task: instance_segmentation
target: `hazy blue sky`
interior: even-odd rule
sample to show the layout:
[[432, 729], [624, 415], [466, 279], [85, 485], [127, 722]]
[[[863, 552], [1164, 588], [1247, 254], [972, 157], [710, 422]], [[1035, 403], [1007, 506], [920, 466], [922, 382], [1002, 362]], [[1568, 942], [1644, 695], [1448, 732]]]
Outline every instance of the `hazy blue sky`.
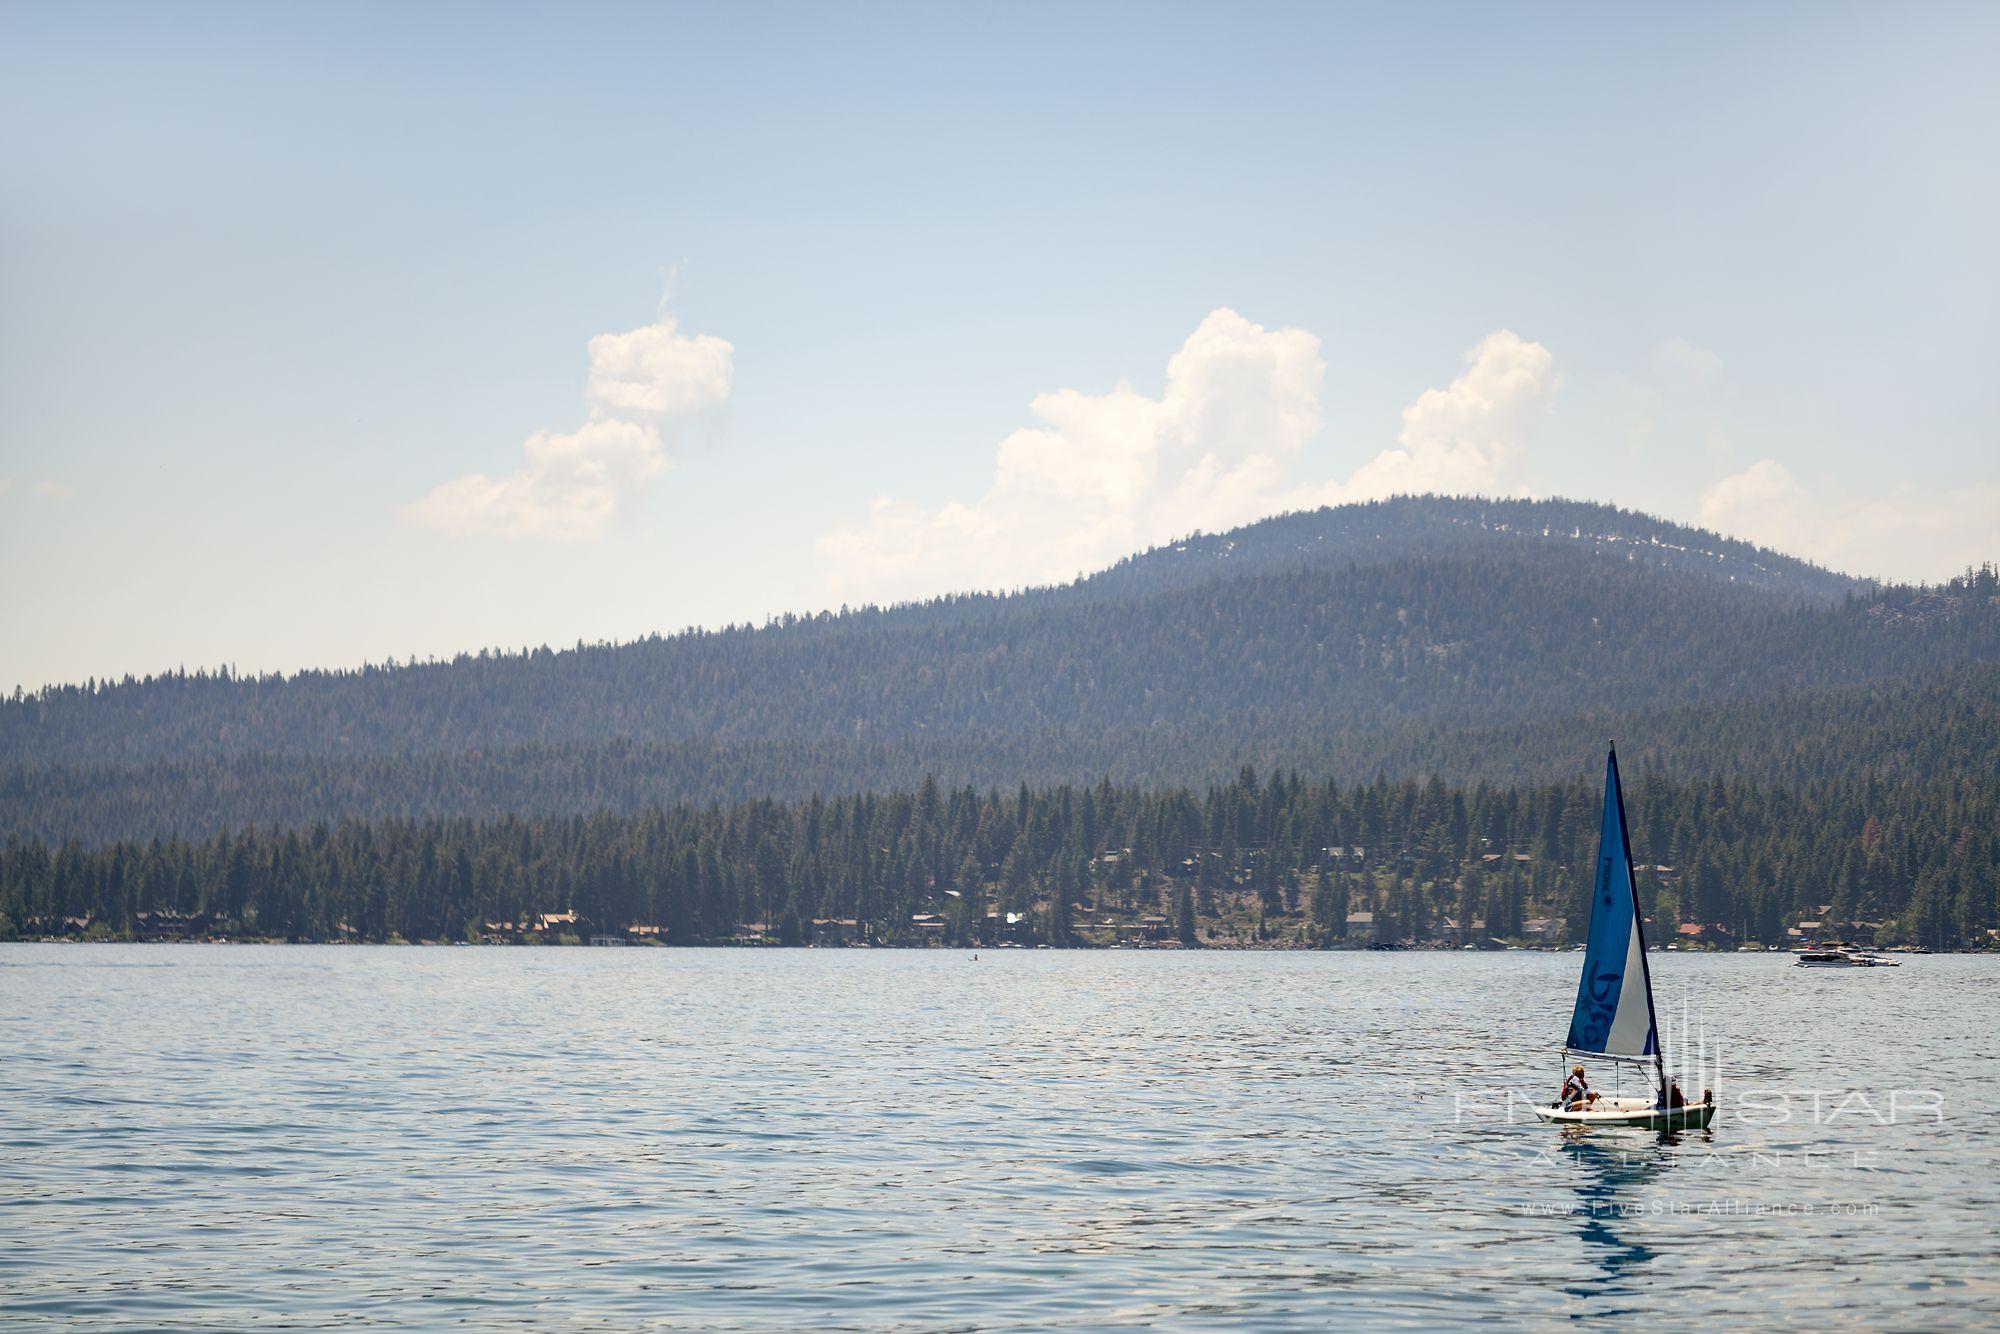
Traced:
[[2000, 552], [2000, 77], [2000, 6], [851, 6], [5, 5], [0, 14], [0, 686], [228, 662], [259, 670], [609, 637], [1074, 572], [1197, 525], [1213, 528], [1288, 506], [1416, 488], [1580, 496], [1708, 523], [1859, 573], [1935, 579]]

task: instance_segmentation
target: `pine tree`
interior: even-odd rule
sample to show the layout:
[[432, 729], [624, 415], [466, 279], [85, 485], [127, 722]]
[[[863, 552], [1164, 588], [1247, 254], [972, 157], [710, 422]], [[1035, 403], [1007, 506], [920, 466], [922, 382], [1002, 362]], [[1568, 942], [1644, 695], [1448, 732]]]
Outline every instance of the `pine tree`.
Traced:
[[1328, 872], [1323, 867], [1315, 873], [1310, 901], [1310, 914], [1314, 942], [1322, 946], [1343, 932], [1344, 922], [1336, 923], [1334, 889]]

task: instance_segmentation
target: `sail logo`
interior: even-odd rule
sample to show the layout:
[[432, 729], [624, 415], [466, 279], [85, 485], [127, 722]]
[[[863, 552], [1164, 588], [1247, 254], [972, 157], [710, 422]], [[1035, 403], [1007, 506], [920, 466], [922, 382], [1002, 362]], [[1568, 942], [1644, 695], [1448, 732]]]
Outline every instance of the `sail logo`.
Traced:
[[1586, 959], [1568, 1046], [1586, 1050], [1603, 1050], [1612, 1035], [1623, 994], [1627, 962], [1610, 938], [1606, 928], [1617, 921], [1617, 860], [1612, 851], [1614, 844], [1622, 851], [1622, 839], [1602, 839], [1594, 890], [1596, 906], [1592, 914]]
[[1577, 1035], [1581, 1042], [1573, 1040], [1571, 1045], [1593, 1047], [1602, 1046], [1609, 1034], [1622, 992], [1622, 969], [1606, 968], [1599, 971], [1588, 983], [1587, 994], [1591, 1007]]

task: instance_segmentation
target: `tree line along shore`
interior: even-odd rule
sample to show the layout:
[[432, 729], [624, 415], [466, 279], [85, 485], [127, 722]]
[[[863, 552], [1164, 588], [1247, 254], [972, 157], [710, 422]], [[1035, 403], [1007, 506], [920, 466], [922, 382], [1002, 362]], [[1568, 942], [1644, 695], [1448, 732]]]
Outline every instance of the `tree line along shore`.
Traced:
[[[1346, 946], [1568, 944], [1586, 924], [1584, 868], [1595, 854], [1599, 792], [1588, 783], [1459, 787], [1432, 780], [1345, 785], [1248, 770], [1203, 792], [1110, 784], [980, 791], [931, 781], [902, 792], [542, 819], [390, 819], [87, 846], [10, 837], [0, 852], [0, 939], [210, 939], [715, 944]], [[1921, 779], [1870, 774], [1794, 788], [1646, 776], [1626, 789], [1639, 893], [1654, 940], [1699, 947], [1784, 946], [1806, 933], [1938, 949], [1992, 948], [2000, 921], [2000, 777]]]

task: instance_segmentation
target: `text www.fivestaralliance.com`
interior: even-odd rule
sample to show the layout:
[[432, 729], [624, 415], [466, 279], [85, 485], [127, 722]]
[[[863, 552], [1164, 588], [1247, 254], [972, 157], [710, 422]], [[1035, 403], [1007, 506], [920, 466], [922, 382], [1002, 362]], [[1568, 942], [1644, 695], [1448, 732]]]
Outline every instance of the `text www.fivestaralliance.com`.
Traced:
[[1591, 1201], [1565, 1202], [1537, 1202], [1522, 1206], [1520, 1212], [1530, 1216], [1640, 1217], [1669, 1215], [1762, 1217], [1777, 1216], [1839, 1216], [1870, 1217], [1880, 1214], [1881, 1206], [1876, 1203], [1838, 1203], [1799, 1201], [1765, 1201], [1738, 1199], [1705, 1201], [1675, 1201], [1661, 1200], [1644, 1203], [1626, 1203]]

